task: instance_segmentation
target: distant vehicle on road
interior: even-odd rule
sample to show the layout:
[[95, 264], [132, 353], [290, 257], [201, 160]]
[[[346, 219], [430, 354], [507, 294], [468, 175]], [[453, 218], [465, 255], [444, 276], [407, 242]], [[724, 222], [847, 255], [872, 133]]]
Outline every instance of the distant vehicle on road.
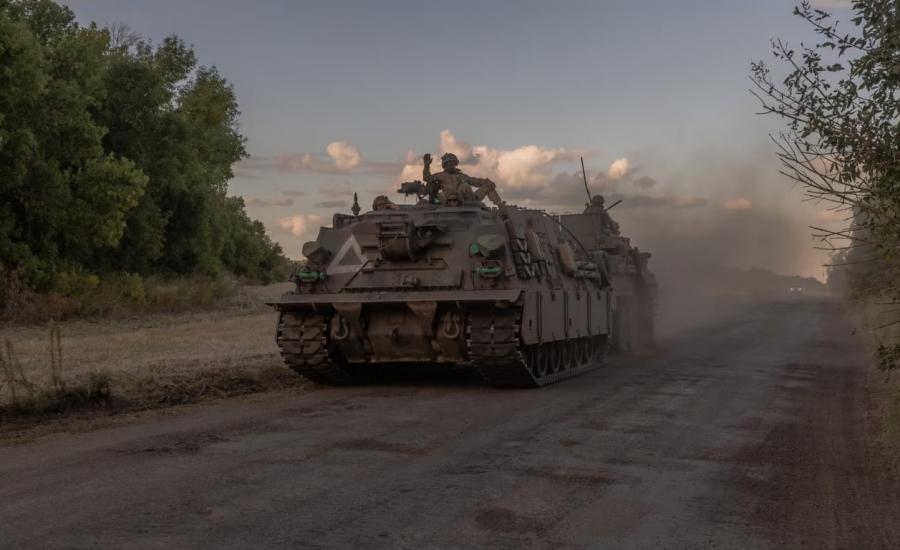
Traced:
[[790, 294], [799, 295], [803, 294], [803, 287], [796, 286], [794, 287], [790, 287], [789, 292]]

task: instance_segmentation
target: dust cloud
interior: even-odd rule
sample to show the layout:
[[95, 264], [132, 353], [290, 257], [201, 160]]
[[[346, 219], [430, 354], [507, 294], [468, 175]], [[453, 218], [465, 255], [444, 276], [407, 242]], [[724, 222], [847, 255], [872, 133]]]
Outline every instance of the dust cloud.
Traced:
[[706, 155], [703, 159], [689, 159], [681, 166], [646, 174], [654, 179], [653, 195], [647, 195], [647, 187], [634, 180], [611, 190], [610, 198], [624, 201], [610, 212], [632, 244], [653, 254], [651, 266], [659, 281], [658, 324], [660, 337], [703, 325], [712, 327], [761, 301], [798, 299], [788, 291], [792, 287], [803, 287], [806, 294], [824, 292], [822, 265], [827, 262], [827, 256], [814, 248], [811, 226], [822, 206], [805, 202], [800, 191], [778, 173], [777, 159], [767, 148], [754, 153]]
[[[600, 159], [587, 159], [589, 190], [605, 196], [607, 206], [619, 202], [609, 212], [633, 245], [652, 254], [651, 269], [658, 275], [660, 331], [669, 332], [716, 322], [756, 302], [791, 298], [790, 287], [823, 292], [820, 281], [828, 255], [815, 249], [810, 225], [821, 223], [822, 206], [805, 201], [801, 190], [779, 173], [779, 162], [771, 146], [763, 143], [754, 150], [707, 143], [683, 146], [685, 150], [674, 154], [670, 146], [645, 150], [615, 160], [608, 170]], [[581, 171], [572, 169], [549, 176], [545, 185], [511, 185], [500, 179], [502, 197], [512, 203], [556, 213], [581, 212], [588, 200]]]

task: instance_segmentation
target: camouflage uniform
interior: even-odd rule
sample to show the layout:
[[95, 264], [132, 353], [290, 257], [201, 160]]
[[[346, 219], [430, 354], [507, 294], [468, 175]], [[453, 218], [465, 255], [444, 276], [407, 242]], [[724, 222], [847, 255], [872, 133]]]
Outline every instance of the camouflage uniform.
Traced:
[[424, 159], [423, 178], [426, 183], [437, 183], [439, 190], [439, 199], [442, 204], [446, 204], [448, 196], [454, 195], [463, 201], [479, 201], [487, 197], [495, 204], [499, 206], [503, 203], [496, 191], [496, 186], [490, 179], [472, 177], [465, 174], [458, 169], [458, 159], [454, 154], [448, 153], [442, 156], [442, 166], [445, 170], [436, 174], [431, 174], [430, 169], [431, 156], [426, 154]]
[[396, 210], [398, 209], [397, 205], [392, 202], [387, 196], [383, 195], [379, 195], [374, 199], [373, 204], [373, 210], [377, 211], [384, 210]]

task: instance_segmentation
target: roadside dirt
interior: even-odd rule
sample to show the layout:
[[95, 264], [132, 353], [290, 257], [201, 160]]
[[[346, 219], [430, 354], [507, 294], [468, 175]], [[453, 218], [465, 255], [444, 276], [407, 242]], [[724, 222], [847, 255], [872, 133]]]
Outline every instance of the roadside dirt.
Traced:
[[[248, 287], [245, 291], [247, 296], [240, 306], [178, 315], [154, 315], [141, 318], [118, 320], [79, 320], [57, 323], [61, 331], [64, 374], [73, 377], [95, 370], [105, 370], [126, 375], [159, 372], [184, 371], [185, 364], [198, 367], [224, 367], [250, 360], [270, 359], [278, 355], [274, 337], [276, 314], [262, 302], [284, 292], [285, 285], [271, 285], [267, 287]], [[47, 325], [0, 326], [0, 339], [11, 341], [29, 379], [40, 379], [47, 375], [49, 331]]]
[[6, 545], [23, 548], [110, 547], [475, 548], [900, 548], [900, 484], [883, 472], [866, 444], [869, 366], [838, 307], [819, 299], [758, 305], [730, 318], [668, 338], [653, 358], [614, 358], [602, 370], [538, 391], [496, 391], [471, 378], [267, 395], [180, 410], [91, 433], [54, 435], [32, 443], [0, 447], [0, 519]]
[[[251, 392], [305, 386], [305, 382], [283, 367], [275, 341], [276, 313], [263, 303], [285, 291], [286, 285], [272, 285], [265, 287], [248, 287], [238, 304], [209, 311], [176, 315], [159, 315], [123, 320], [81, 320], [59, 323], [62, 357], [61, 375], [64, 383], [72, 385], [84, 380], [93, 372], [107, 373], [110, 377], [113, 400], [111, 405], [100, 411], [80, 411], [60, 416], [17, 416], [0, 423], [0, 437], [19, 436], [23, 430], [31, 432], [90, 425], [91, 421], [101, 422], [111, 413], [173, 405]], [[49, 326], [7, 326], [0, 329], [0, 343], [11, 346], [29, 384], [39, 390], [51, 385]], [[0, 406], [10, 404], [12, 396], [5, 373], [0, 371]], [[27, 395], [28, 386], [17, 387], [19, 399]]]

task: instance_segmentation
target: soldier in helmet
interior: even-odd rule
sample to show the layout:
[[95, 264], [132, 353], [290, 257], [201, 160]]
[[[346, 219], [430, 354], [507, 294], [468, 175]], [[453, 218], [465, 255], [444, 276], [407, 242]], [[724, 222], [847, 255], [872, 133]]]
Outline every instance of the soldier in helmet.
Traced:
[[598, 194], [592, 196], [590, 202], [586, 207], [584, 214], [605, 212], [605, 200], [603, 196]]
[[373, 204], [373, 210], [377, 211], [386, 210], [397, 210], [398, 206], [390, 200], [387, 196], [383, 195], [379, 195], [374, 199]]
[[445, 195], [444, 205], [453, 207], [460, 206], [462, 201], [460, 199], [459, 194], [455, 193], [450, 193]]
[[590, 202], [586, 207], [583, 214], [592, 214], [597, 215], [600, 219], [600, 224], [603, 231], [608, 233], [617, 235], [620, 233], [618, 224], [612, 220], [605, 207], [605, 200], [603, 196], [598, 194], [592, 196]]
[[454, 153], [446, 153], [441, 158], [443, 171], [436, 174], [431, 174], [430, 169], [432, 158], [430, 154], [424, 155], [423, 179], [429, 183], [436, 183], [440, 190], [439, 197], [443, 205], [447, 203], [447, 198], [451, 195], [456, 195], [460, 201], [481, 200], [486, 196], [496, 205], [500, 207], [503, 203], [496, 190], [496, 185], [490, 179], [472, 177], [465, 174], [458, 168], [459, 161]]

